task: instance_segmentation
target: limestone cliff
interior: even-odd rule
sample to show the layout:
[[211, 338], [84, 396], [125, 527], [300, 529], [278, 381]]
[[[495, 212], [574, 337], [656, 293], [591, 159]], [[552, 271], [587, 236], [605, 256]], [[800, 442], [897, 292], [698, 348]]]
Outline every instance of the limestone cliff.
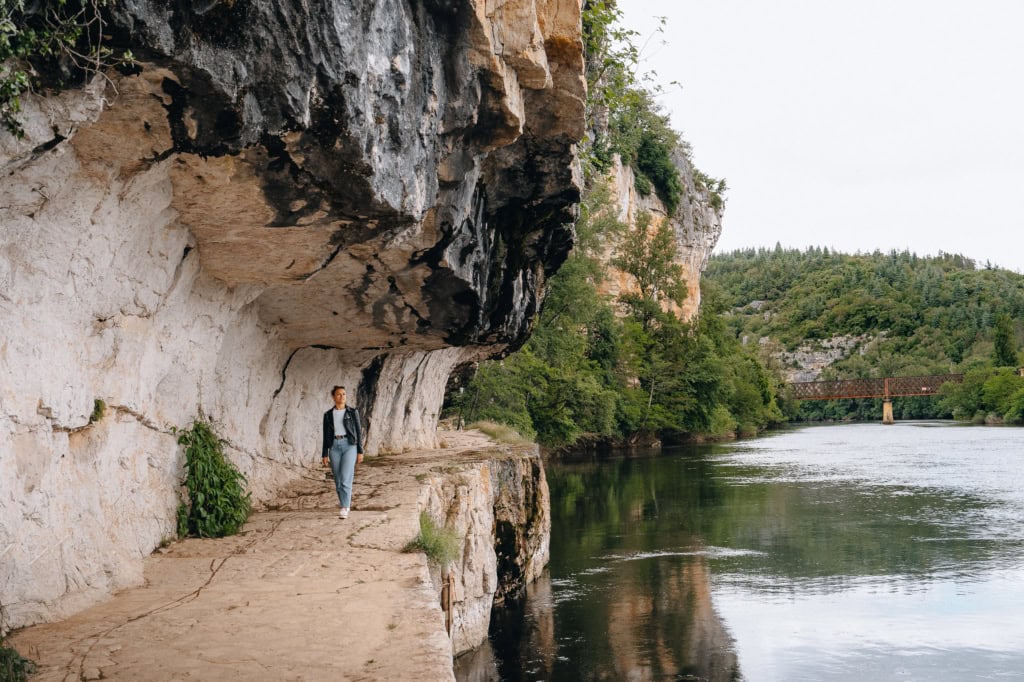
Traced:
[[421, 495], [420, 507], [456, 531], [463, 540], [461, 555], [443, 576], [439, 567], [431, 566], [431, 576], [439, 593], [444, 594], [441, 584], [451, 578], [451, 639], [453, 656], [478, 646], [486, 640], [491, 616], [492, 605], [500, 604], [509, 596], [518, 596], [525, 586], [537, 578], [548, 563], [551, 527], [549, 493], [543, 466], [535, 445], [531, 453], [526, 449], [501, 457], [489, 457], [478, 462], [463, 463], [432, 475]]
[[[634, 171], [615, 157], [607, 180], [611, 184], [613, 201], [618, 208], [618, 220], [632, 229], [636, 228], [638, 214], [645, 212], [651, 216], [652, 226], [659, 225], [667, 219], [674, 233], [677, 252], [676, 260], [682, 267], [687, 286], [687, 298], [683, 305], [675, 311], [682, 319], [688, 320], [698, 313], [701, 300], [700, 279], [722, 230], [722, 204], [714, 202], [711, 190], [697, 179], [690, 162], [683, 153], [675, 153], [673, 160], [683, 186], [683, 194], [676, 210], [670, 215], [662, 201], [653, 193], [643, 197], [636, 189]], [[633, 277], [611, 266], [603, 286], [603, 292], [614, 296], [636, 289]]]
[[109, 33], [141, 59], [134, 73], [97, 78], [86, 88], [26, 102], [24, 141], [0, 136], [0, 597], [9, 627], [58, 618], [140, 578], [140, 559], [173, 532], [182, 463], [173, 431], [202, 414], [213, 420], [259, 503], [318, 458], [320, 417], [332, 384], [347, 384], [367, 423], [367, 451], [372, 452], [431, 446], [447, 374], [457, 363], [517, 345], [528, 332], [547, 276], [561, 263], [570, 247], [578, 188], [575, 144], [582, 134], [584, 86], [579, 0], [243, 0], [195, 3], [122, 0], [112, 4]]

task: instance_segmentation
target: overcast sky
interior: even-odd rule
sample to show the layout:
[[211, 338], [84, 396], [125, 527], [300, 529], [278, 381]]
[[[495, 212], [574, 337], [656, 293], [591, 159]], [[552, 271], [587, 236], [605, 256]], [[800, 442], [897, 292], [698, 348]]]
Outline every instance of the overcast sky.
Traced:
[[[669, 92], [658, 99], [692, 148], [695, 165], [713, 177], [726, 177], [729, 189], [719, 253], [746, 246], [829, 246], [848, 252], [909, 248], [921, 255], [945, 251], [1024, 272], [1024, 0], [862, 0], [842, 2], [835, 0], [619, 0], [628, 26], [640, 32], [645, 70], [654, 70]], [[667, 17], [665, 33], [655, 36], [656, 16]], [[667, 85], [678, 80], [682, 89]]]

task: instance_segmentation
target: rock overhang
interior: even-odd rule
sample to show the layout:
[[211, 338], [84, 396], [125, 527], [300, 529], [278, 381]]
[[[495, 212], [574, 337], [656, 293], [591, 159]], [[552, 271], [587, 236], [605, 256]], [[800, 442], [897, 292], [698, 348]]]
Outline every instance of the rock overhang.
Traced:
[[13, 492], [0, 508], [0, 535], [19, 540], [0, 560], [0, 597], [12, 627], [59, 618], [141, 579], [140, 558], [174, 532], [183, 457], [174, 432], [200, 416], [214, 423], [258, 504], [319, 462], [321, 404], [332, 385], [347, 385], [366, 422], [367, 454], [436, 447], [436, 425], [451, 368], [474, 356], [506, 352], [525, 337], [545, 281], [568, 251], [578, 186], [573, 147], [583, 128], [583, 82], [578, 0], [434, 0], [395, 2], [118, 0], [105, 18], [113, 42], [137, 54], [138, 67], [57, 94], [25, 96], [25, 139], [0, 138], [0, 438], [0, 476]]
[[[580, 183], [575, 145], [582, 136], [585, 89], [579, 0], [462, 0], [445, 2], [326, 0], [319, 2], [252, 0], [198, 3], [127, 0], [114, 5], [114, 34], [140, 57], [140, 73], [121, 79], [119, 99], [94, 127], [93, 137], [121, 147], [121, 174], [146, 164], [167, 163], [173, 186], [172, 207], [194, 236], [203, 269], [229, 286], [257, 285], [260, 315], [292, 348], [322, 344], [370, 357], [390, 349], [431, 350], [453, 345], [513, 348], [526, 338], [546, 280], [571, 249]], [[76, 149], [81, 157], [98, 153], [87, 135]]]

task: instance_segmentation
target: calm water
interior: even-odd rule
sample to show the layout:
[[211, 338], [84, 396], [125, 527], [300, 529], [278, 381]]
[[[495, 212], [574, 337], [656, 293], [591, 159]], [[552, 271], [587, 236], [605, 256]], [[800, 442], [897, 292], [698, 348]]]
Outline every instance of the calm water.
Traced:
[[553, 519], [552, 558], [547, 576], [531, 589], [520, 610], [506, 610], [494, 619], [492, 651], [459, 662], [460, 679], [549, 680], [1024, 680], [1024, 429], [971, 427], [931, 423], [869, 424], [810, 427], [726, 446], [664, 450], [614, 458], [549, 464]]

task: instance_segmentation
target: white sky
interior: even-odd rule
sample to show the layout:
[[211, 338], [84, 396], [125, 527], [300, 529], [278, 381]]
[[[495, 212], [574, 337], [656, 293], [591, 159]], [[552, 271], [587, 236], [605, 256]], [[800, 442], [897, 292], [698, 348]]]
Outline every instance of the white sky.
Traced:
[[[748, 246], [829, 246], [847, 252], [910, 248], [920, 255], [951, 252], [1024, 272], [1024, 0], [856, 0], [618, 0], [628, 26], [639, 31], [645, 70], [653, 70], [668, 92], [659, 98], [677, 130], [692, 144], [696, 166], [713, 177], [726, 177], [729, 186], [723, 231], [717, 253]], [[654, 36], [657, 15], [667, 17], [666, 32]], [[676, 79], [683, 89], [667, 84]]]

